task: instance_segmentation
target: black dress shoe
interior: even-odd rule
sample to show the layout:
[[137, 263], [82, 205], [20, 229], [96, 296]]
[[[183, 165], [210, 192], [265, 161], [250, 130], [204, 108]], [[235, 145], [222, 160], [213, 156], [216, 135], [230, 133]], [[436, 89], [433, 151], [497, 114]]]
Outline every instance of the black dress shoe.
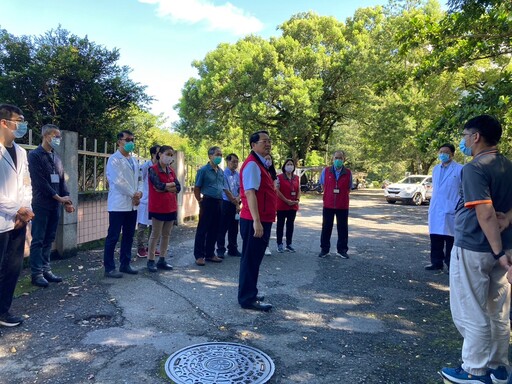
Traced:
[[231, 256], [236, 257], [240, 257], [242, 256], [241, 252], [239, 252], [238, 250], [234, 252], [228, 252], [228, 255]]
[[133, 269], [130, 265], [122, 265], [124, 266], [120, 266], [119, 271], [123, 273], [135, 275], [138, 274], [138, 270]]
[[259, 311], [263, 311], [267, 312], [271, 310], [273, 306], [270, 304], [261, 302], [256, 300], [250, 304], [245, 306], [242, 306], [242, 308], [247, 309], [255, 310]]
[[47, 281], [43, 275], [35, 275], [34, 277], [33, 275], [31, 281], [32, 285], [45, 288], [49, 286], [49, 282]]
[[104, 276], [110, 278], [121, 278], [123, 277], [122, 273], [119, 272], [114, 269], [114, 270], [109, 271], [105, 271]]
[[147, 264], [147, 268], [149, 272], [157, 272], [157, 268], [154, 260], [148, 260]]
[[168, 263], [165, 259], [158, 259], [160, 260], [156, 263], [156, 267], [159, 269], [166, 270], [173, 270], [173, 269], [172, 265]]
[[436, 270], [442, 270], [443, 268], [442, 264], [441, 266], [434, 265], [432, 264], [427, 266], [426, 265], [425, 270], [433, 271]]
[[264, 301], [265, 297], [266, 296], [261, 295], [261, 296], [259, 295], [257, 296], [256, 297], [256, 301]]
[[54, 274], [52, 271], [48, 271], [43, 273], [44, 278], [49, 282], [53, 282], [58, 283], [63, 281], [63, 278]]

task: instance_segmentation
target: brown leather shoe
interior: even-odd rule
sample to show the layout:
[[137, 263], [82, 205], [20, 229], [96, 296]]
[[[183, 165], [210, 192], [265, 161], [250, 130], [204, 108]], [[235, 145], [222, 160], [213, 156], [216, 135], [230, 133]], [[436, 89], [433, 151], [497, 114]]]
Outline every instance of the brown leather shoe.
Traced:
[[198, 266], [205, 266], [205, 259], [203, 258], [198, 258], [200, 259], [196, 259], [195, 262]]
[[208, 261], [219, 263], [223, 261], [224, 260], [218, 257], [219, 256], [214, 255], [214, 256], [210, 258], [206, 258], [207, 262]]

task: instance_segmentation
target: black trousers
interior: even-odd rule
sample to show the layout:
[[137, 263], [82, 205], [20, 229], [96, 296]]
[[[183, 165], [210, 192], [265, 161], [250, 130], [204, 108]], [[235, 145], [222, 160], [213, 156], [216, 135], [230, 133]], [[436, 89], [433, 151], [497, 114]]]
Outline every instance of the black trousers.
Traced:
[[199, 219], [196, 231], [194, 246], [194, 256], [196, 260], [202, 258], [211, 258], [215, 256], [215, 244], [218, 235], [219, 219], [221, 216], [221, 205], [222, 199], [218, 199], [203, 197], [203, 199], [199, 205], [200, 205]]
[[11, 306], [16, 285], [22, 269], [24, 255], [25, 241], [27, 229], [25, 225], [23, 228], [0, 233], [0, 315], [8, 312]]
[[276, 232], [277, 244], [283, 244], [283, 235], [285, 223], [286, 221], [286, 245], [291, 245], [292, 243], [294, 228], [294, 223], [296, 216], [297, 210], [277, 210], [277, 219]]
[[129, 265], [131, 260], [131, 254], [137, 218], [137, 210], [132, 210], [130, 211], [109, 211], [109, 226], [104, 248], [104, 267], [106, 272], [112, 271], [116, 268], [114, 256], [115, 248], [122, 231], [122, 236], [120, 250], [120, 265], [125, 266]]
[[449, 269], [450, 261], [450, 256], [451, 252], [454, 242], [454, 237], [446, 235], [430, 234], [431, 244], [431, 265], [438, 267], [442, 267], [444, 262]]
[[257, 284], [259, 273], [259, 269], [267, 246], [268, 246], [272, 224], [271, 222], [262, 222], [264, 234], [261, 238], [254, 237], [253, 221], [240, 218], [240, 232], [243, 240], [242, 253], [240, 264], [238, 296], [238, 301], [241, 306], [248, 306], [255, 300], [258, 293]]
[[323, 207], [323, 215], [321, 237], [321, 244], [320, 244], [322, 252], [329, 252], [331, 245], [330, 240], [334, 222], [334, 217], [336, 217], [338, 239], [337, 242], [337, 253], [348, 252], [348, 217], [349, 209], [332, 209]]
[[226, 232], [228, 235], [228, 241], [227, 250], [229, 254], [236, 254], [238, 250], [237, 247], [237, 240], [239, 229], [239, 221], [235, 220], [236, 210], [236, 206], [229, 201], [224, 200], [222, 201], [221, 218], [221, 223], [220, 228], [217, 239], [217, 252], [220, 254], [224, 254], [226, 251], [225, 242]]

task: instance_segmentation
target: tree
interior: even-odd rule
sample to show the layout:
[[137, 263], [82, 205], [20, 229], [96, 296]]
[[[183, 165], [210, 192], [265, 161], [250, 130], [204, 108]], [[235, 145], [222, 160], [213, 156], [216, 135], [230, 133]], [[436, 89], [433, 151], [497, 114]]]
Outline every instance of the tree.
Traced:
[[117, 63], [120, 52], [116, 49], [111, 51], [84, 38], [78, 37], [59, 27], [39, 37], [22, 36], [18, 37], [11, 35], [4, 30], [0, 30], [0, 99], [18, 105], [24, 111], [27, 121], [38, 130], [45, 123], [57, 124], [61, 129], [79, 132], [83, 136], [95, 137], [109, 140], [117, 129], [116, 125], [126, 120], [125, 112], [134, 105], [142, 107], [152, 100], [144, 92], [145, 87], [133, 82], [129, 77], [130, 68], [126, 66], [120, 67]]
[[181, 118], [175, 129], [195, 140], [207, 139], [217, 141], [224, 137], [230, 140], [239, 137], [245, 138], [251, 132], [262, 129], [270, 130], [273, 136], [284, 149], [282, 155], [304, 160], [310, 150], [324, 150], [335, 124], [350, 117], [351, 107], [358, 99], [361, 89], [356, 69], [352, 64], [357, 55], [344, 37], [345, 25], [331, 17], [323, 17], [310, 13], [296, 15], [281, 25], [282, 36], [269, 41], [253, 36], [243, 39], [232, 45], [223, 43], [214, 51], [209, 53], [203, 61], [193, 62], [199, 73], [199, 78], [192, 78], [185, 84], [180, 102], [176, 107]]

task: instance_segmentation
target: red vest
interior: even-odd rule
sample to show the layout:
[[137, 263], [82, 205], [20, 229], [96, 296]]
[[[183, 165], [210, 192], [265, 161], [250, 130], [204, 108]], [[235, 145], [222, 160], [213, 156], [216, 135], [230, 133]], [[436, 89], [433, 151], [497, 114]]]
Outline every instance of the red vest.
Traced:
[[[156, 191], [148, 176], [149, 189], [148, 187], [149, 194], [148, 205], [148, 211], [152, 213], [171, 213], [177, 211], [177, 194], [174, 192], [160, 192]], [[175, 182], [176, 176], [173, 170], [169, 166], [169, 174], [160, 170], [159, 162], [150, 167], [156, 172], [159, 177], [159, 180], [164, 183], [168, 183]]]
[[[300, 188], [299, 182], [299, 178], [297, 175], [293, 175], [290, 181], [283, 172], [277, 176], [279, 180], [279, 190], [284, 196], [286, 198], [290, 200], [297, 200]], [[284, 201], [278, 197], [277, 200], [277, 211], [290, 210], [298, 210], [299, 208], [298, 204], [290, 206]]]
[[[351, 171], [346, 168], [342, 170], [338, 180], [336, 180], [336, 176], [333, 165], [325, 168], [323, 190], [323, 203], [325, 208], [336, 209], [349, 209], [349, 194], [351, 187]], [[338, 190], [338, 193], [335, 193], [334, 189]]]
[[240, 217], [247, 220], [253, 220], [248, 204], [244, 188], [243, 173], [244, 169], [249, 162], [253, 162], [260, 168], [261, 176], [261, 182], [258, 190], [255, 192], [257, 200], [260, 219], [261, 222], [275, 222], [277, 195], [275, 189], [274, 183], [269, 172], [258, 159], [256, 154], [251, 152], [241, 167], [240, 174], [241, 183], [240, 188], [240, 195], [242, 204], [242, 208], [240, 213]]

